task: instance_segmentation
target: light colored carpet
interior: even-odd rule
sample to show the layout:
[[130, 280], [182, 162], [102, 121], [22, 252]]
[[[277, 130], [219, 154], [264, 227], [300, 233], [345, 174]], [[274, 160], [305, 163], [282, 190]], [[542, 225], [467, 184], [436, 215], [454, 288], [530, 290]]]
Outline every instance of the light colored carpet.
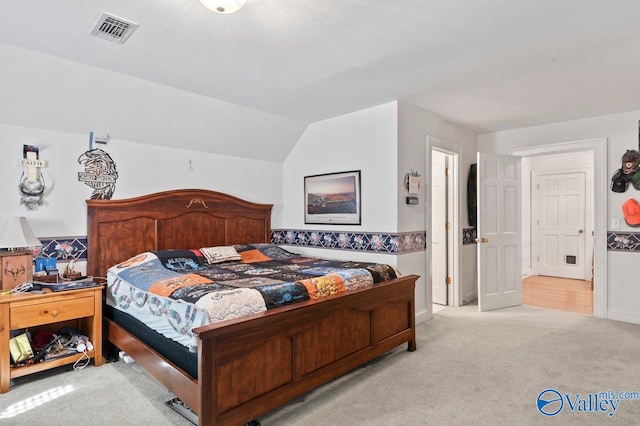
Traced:
[[81, 371], [73, 371], [68, 366], [14, 380], [15, 384], [8, 393], [0, 396], [0, 425], [42, 425], [52, 426], [93, 424], [94, 425], [192, 425], [164, 404], [172, 395], [137, 365], [118, 362], [103, 365], [97, 368], [91, 365]]
[[[535, 402], [539, 393], [548, 388], [554, 388], [563, 394], [582, 395], [604, 391], [640, 391], [640, 325], [601, 320], [589, 316], [526, 306], [481, 313], [473, 306], [443, 309], [430, 321], [418, 327], [418, 351], [411, 353], [396, 350], [384, 360], [361, 369], [348, 378], [312, 393], [297, 407], [290, 404], [262, 418], [262, 425], [316, 425], [325, 424], [348, 425], [536, 425], [550, 420], [538, 412]], [[555, 424], [597, 425], [606, 424], [640, 424], [640, 401], [622, 401], [613, 417], [600, 413], [571, 412], [566, 406], [553, 420]]]
[[[418, 350], [410, 354], [403, 346], [364, 366], [258, 419], [263, 426], [280, 425], [530, 425], [545, 423], [587, 425], [618, 424], [640, 424], [640, 400], [621, 400], [614, 417], [602, 412], [572, 412], [567, 403], [556, 417], [549, 419], [538, 412], [535, 402], [539, 393], [549, 387], [569, 396], [571, 400], [604, 391], [640, 391], [640, 325], [597, 319], [589, 316], [525, 306], [482, 313], [477, 313], [477, 305], [442, 309], [432, 320], [418, 326]], [[64, 425], [75, 423], [138, 425], [187, 425], [191, 424], [163, 404], [172, 396], [136, 365], [120, 362], [76, 372], [43, 373], [18, 380], [10, 392], [0, 396], [0, 424]], [[53, 389], [71, 389], [68, 393], [47, 400], [13, 417], [7, 417], [10, 409], [26, 399]]]

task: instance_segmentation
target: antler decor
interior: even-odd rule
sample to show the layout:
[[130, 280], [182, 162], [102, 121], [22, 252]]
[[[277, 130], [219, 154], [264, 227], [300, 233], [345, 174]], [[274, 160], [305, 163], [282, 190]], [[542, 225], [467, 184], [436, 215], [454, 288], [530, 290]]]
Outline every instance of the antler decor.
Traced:
[[18, 276], [22, 275], [26, 273], [26, 270], [24, 265], [20, 265], [18, 268], [14, 269], [9, 269], [9, 265], [8, 263], [5, 267], [5, 271], [4, 269], [5, 274], [8, 274], [12, 276], [14, 280], [16, 280]]

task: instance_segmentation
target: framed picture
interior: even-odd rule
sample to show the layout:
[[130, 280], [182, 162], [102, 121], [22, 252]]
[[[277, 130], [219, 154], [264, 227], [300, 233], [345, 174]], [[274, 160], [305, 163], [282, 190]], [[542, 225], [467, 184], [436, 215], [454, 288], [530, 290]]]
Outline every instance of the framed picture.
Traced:
[[304, 177], [305, 224], [328, 224], [361, 225], [361, 220], [360, 170], [309, 176]]

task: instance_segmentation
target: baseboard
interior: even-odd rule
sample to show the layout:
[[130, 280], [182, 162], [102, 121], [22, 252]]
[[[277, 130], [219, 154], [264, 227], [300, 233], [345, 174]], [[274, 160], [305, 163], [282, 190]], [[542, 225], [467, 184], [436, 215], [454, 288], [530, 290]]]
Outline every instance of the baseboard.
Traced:
[[478, 296], [477, 292], [474, 292], [463, 296], [462, 305], [465, 305], [472, 301], [477, 300]]
[[432, 312], [426, 311], [428, 310], [424, 310], [416, 314], [416, 324], [419, 324], [427, 321], [431, 319], [432, 319]]
[[631, 323], [640, 324], [640, 314], [617, 311], [609, 309], [607, 312], [607, 319], [626, 322]]

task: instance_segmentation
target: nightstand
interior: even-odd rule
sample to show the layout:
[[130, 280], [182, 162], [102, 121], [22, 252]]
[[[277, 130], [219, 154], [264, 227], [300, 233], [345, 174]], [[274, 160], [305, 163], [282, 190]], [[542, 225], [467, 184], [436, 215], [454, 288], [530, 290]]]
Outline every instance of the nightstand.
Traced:
[[11, 330], [28, 328], [32, 335], [39, 330], [46, 330], [55, 333], [62, 327], [70, 327], [78, 330], [85, 334], [93, 344], [94, 349], [87, 354], [93, 359], [95, 367], [103, 364], [102, 351], [102, 297], [103, 285], [100, 286], [69, 291], [53, 292], [48, 290], [43, 294], [34, 294], [26, 293], [18, 294], [0, 295], [0, 393], [9, 392], [10, 380], [27, 375], [76, 362], [83, 354], [78, 354], [15, 368], [11, 366], [9, 343]]

